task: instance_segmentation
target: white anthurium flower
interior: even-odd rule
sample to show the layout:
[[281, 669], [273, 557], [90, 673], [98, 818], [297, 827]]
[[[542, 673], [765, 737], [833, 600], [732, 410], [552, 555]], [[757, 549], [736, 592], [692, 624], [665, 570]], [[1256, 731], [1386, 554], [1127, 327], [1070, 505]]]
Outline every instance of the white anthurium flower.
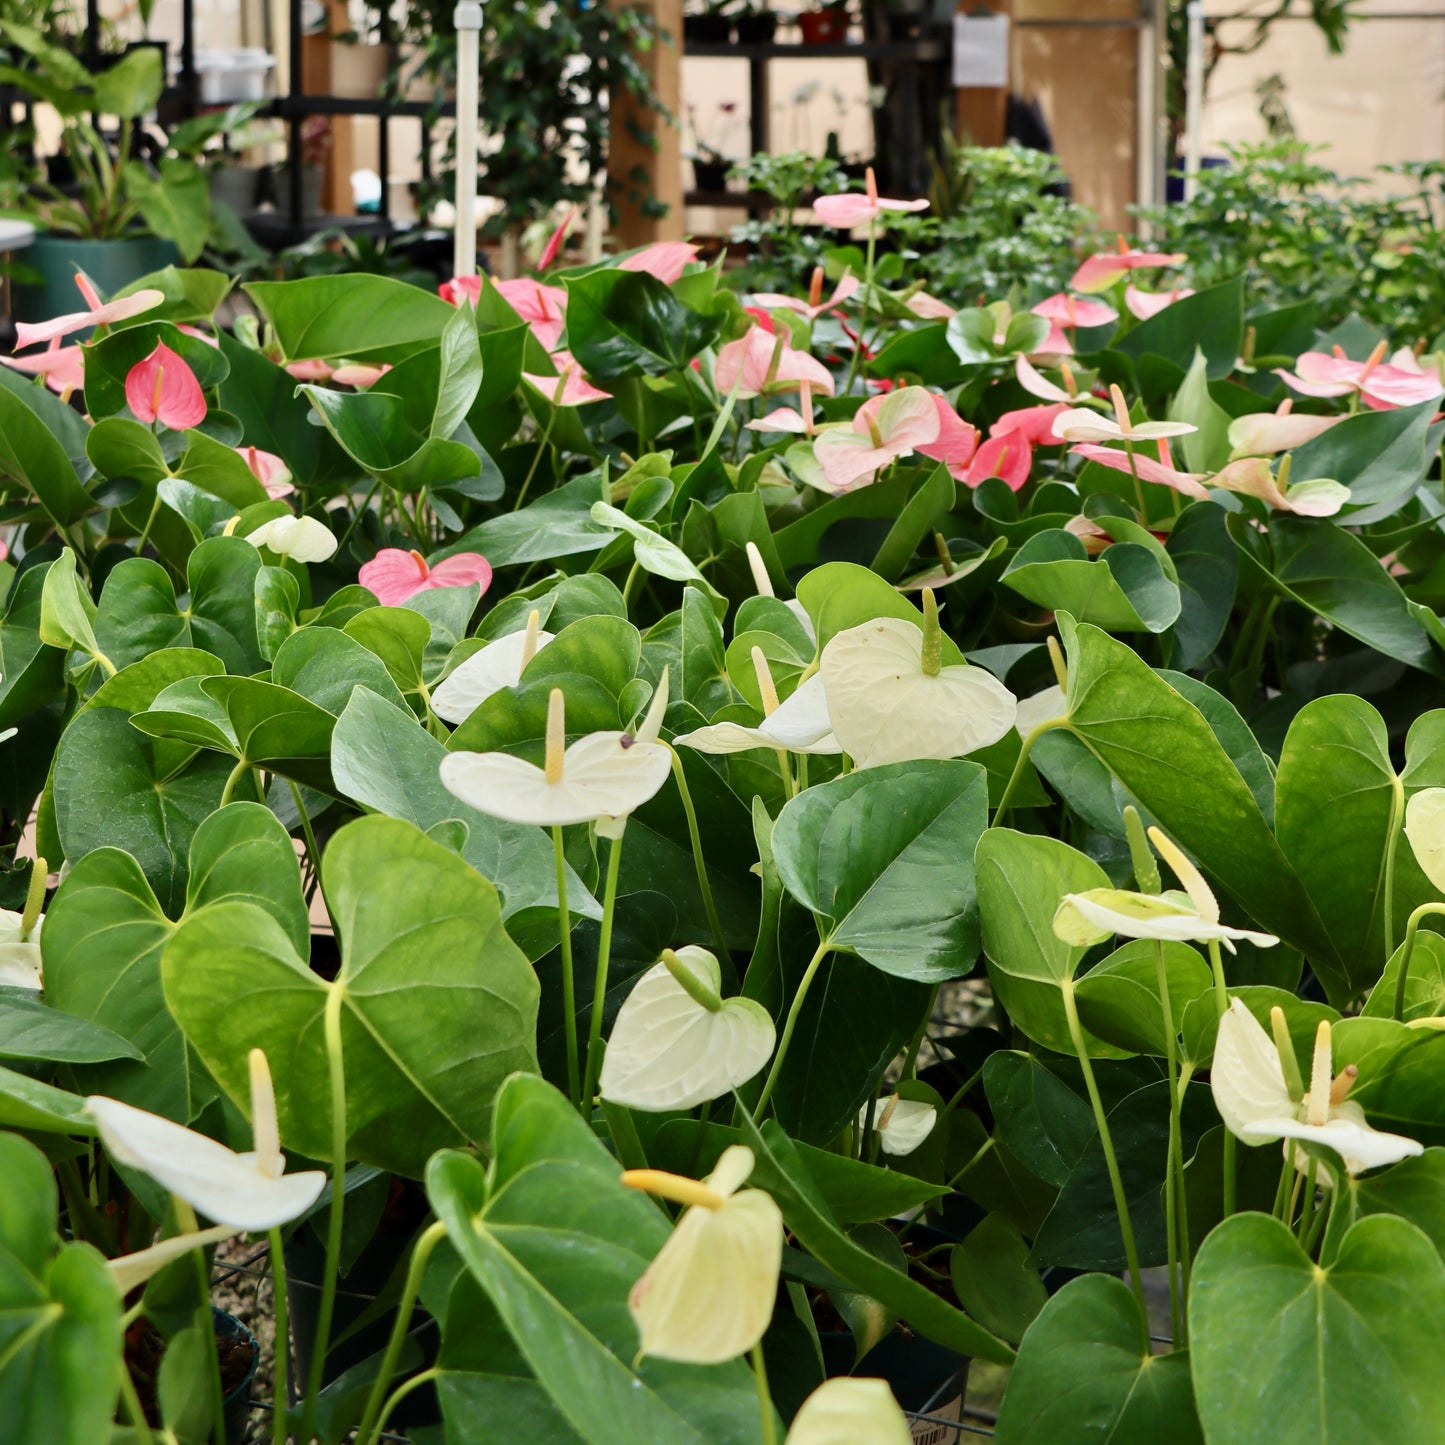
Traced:
[[[874, 1128], [883, 1153], [898, 1157], [913, 1153], [930, 1135], [937, 1121], [937, 1110], [934, 1105], [923, 1101], [904, 1099], [895, 1094], [877, 1100], [874, 1106]], [[866, 1127], [869, 1105], [865, 1103], [858, 1115], [859, 1130]]]
[[786, 1436], [785, 1445], [912, 1445], [913, 1439], [907, 1419], [887, 1383], [881, 1379], [841, 1376], [829, 1379], [809, 1395], [795, 1416]]
[[773, 1313], [784, 1242], [783, 1217], [773, 1198], [762, 1190], [741, 1188], [754, 1169], [754, 1155], [748, 1147], [734, 1144], [723, 1151], [710, 1177], [701, 1182], [653, 1170], [627, 1171], [623, 1183], [688, 1206], [675, 1230], [629, 1293], [629, 1308], [641, 1336], [639, 1355], [696, 1364], [721, 1364], [748, 1352], [763, 1336]]
[[331, 531], [322, 523], [311, 517], [287, 514], [272, 520], [248, 534], [246, 540], [256, 547], [266, 547], [279, 555], [288, 557], [299, 563], [315, 563], [327, 560], [337, 551], [338, 543]]
[[[762, 748], [809, 754], [837, 754], [843, 751], [832, 731], [823, 681], [819, 672], [801, 682], [787, 700], [779, 702], [764, 660], [759, 670], [766, 716], [756, 728], [726, 721], [701, 728], [675, 738], [675, 744], [711, 754], [728, 754]], [[754, 666], [758, 667], [761, 650], [755, 647]]]
[[[1424, 1153], [1419, 1141], [1371, 1128], [1360, 1105], [1346, 1098], [1358, 1074], [1353, 1064], [1333, 1078], [1330, 1023], [1321, 1020], [1316, 1036], [1309, 1091], [1296, 1099], [1287, 1082], [1279, 1048], [1237, 996], [1220, 1018], [1211, 1071], [1211, 1090], [1222, 1120], [1230, 1131], [1245, 1142], [1256, 1145], [1282, 1139], [1325, 1145], [1339, 1155], [1348, 1174], [1353, 1175]], [[1293, 1149], [1294, 1164], [1301, 1173], [1308, 1172], [1310, 1161], [1304, 1150]], [[1271, 1013], [1277, 1034], [1287, 1040], [1283, 1012], [1277, 1008]]]
[[1028, 698], [1019, 700], [1016, 709], [1015, 728], [1021, 737], [1026, 737], [1037, 725], [1054, 719], [1066, 717], [1068, 710], [1068, 702], [1065, 689], [1057, 684], [1046, 688]]
[[1088, 409], [1079, 408], [1062, 413], [1054, 420], [1053, 435], [1069, 443], [1090, 442], [1149, 441], [1188, 435], [1198, 430], [1190, 423], [1145, 421], [1136, 425], [1131, 421], [1127, 404], [1119, 387], [1115, 384], [1109, 389], [1116, 415], [1112, 420]]
[[122, 1297], [144, 1283], [169, 1264], [196, 1249], [220, 1243], [239, 1232], [229, 1224], [221, 1224], [209, 1229], [173, 1236], [143, 1250], [108, 1260], [110, 1273]]
[[1168, 891], [1156, 895], [1104, 888], [1063, 896], [1052, 922], [1055, 934], [1073, 947], [1089, 947], [1116, 934], [1124, 937], [1186, 942], [1220, 942], [1233, 954], [1235, 940], [1243, 939], [1259, 947], [1272, 947], [1280, 941], [1273, 935], [1221, 925], [1218, 904], [1202, 875], [1177, 845], [1157, 828], [1151, 826], [1148, 837], [1184, 885], [1186, 892]]
[[21, 913], [0, 909], [0, 986], [40, 990], [43, 986], [42, 957], [40, 937], [44, 919], [42, 911], [47, 881], [47, 864], [45, 858], [36, 858], [33, 864], [25, 907]]
[[1445, 894], [1445, 788], [1427, 788], [1416, 793], [1407, 801], [1404, 828], [1413, 852], [1423, 872], [1436, 889]]
[[637, 733], [602, 731], [584, 735], [569, 747], [565, 746], [565, 705], [562, 690], [553, 688], [549, 700], [545, 760], [543, 768], [508, 753], [451, 752], [440, 764], [440, 777], [448, 791], [478, 810], [509, 822], [548, 827], [588, 823], [614, 825], [657, 794], [671, 771], [671, 750], [657, 740], [668, 695], [666, 671]]
[[464, 660], [432, 692], [431, 705], [437, 716], [452, 724], [461, 724], [489, 697], [505, 688], [519, 685], [522, 674], [536, 653], [554, 639], [555, 635], [540, 628], [540, 611], [533, 609], [524, 628], [498, 638]]
[[[756, 543], [749, 541], [745, 545], [745, 552], [758, 595], [776, 599], [776, 594], [764, 560]], [[798, 599], [794, 598], [783, 603], [798, 620], [810, 641], [816, 646], [816, 634], [811, 617]]]
[[997, 741], [1015, 725], [1016, 701], [1012, 693], [981, 666], [941, 664], [941, 637], [932, 590], [924, 590], [924, 627], [900, 618], [882, 617], [836, 634], [824, 648], [820, 666], [833, 733], [842, 749], [861, 768], [924, 758], [946, 759], [966, 755]]
[[721, 998], [721, 973], [715, 954], [690, 944], [676, 950], [664, 950], [662, 960], [642, 975], [621, 1007], [608, 1042], [599, 1079], [602, 1098], [646, 1113], [688, 1109], [726, 1094], [755, 1076], [773, 1054], [775, 1027], [765, 1007], [750, 998]]
[[325, 1172], [317, 1170], [288, 1175], [280, 1148], [274, 1094], [264, 1052], [254, 1048], [249, 1055], [254, 1151], [238, 1154], [215, 1140], [172, 1121], [108, 1097], [92, 1095], [85, 1100], [86, 1110], [96, 1122], [105, 1149], [117, 1163], [141, 1170], [201, 1214], [236, 1231], [260, 1232], [285, 1224], [309, 1210], [328, 1180]]

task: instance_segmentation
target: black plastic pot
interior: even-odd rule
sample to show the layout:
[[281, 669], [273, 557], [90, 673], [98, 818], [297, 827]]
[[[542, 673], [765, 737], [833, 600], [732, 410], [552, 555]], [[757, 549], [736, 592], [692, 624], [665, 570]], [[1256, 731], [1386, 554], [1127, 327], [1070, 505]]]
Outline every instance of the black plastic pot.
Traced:
[[[966, 1396], [970, 1359], [920, 1337], [909, 1337], [896, 1328], [853, 1366], [854, 1340], [848, 1332], [822, 1332], [819, 1337], [828, 1376], [851, 1375], [884, 1379], [905, 1412], [944, 1416], [960, 1413], [953, 1407]], [[914, 1445], [957, 1445], [959, 1431], [942, 1424], [914, 1428]]]
[[732, 162], [693, 160], [693, 169], [696, 188], [703, 192], [721, 192], [727, 189], [727, 178]]
[[250, 1368], [242, 1381], [222, 1401], [227, 1445], [243, 1445], [247, 1433], [250, 1414], [250, 1396], [259, 1360], [259, 1346], [252, 1332], [232, 1315], [214, 1307], [212, 1311], [215, 1332], [218, 1344], [230, 1340], [240, 1340], [249, 1345], [251, 1356]]
[[717, 14], [698, 14], [683, 16], [683, 29], [684, 41], [699, 44], [727, 44], [731, 39], [733, 22], [729, 16]]
[[770, 11], [749, 11], [737, 16], [735, 23], [738, 42], [744, 45], [761, 45], [770, 44], [774, 41], [779, 21], [778, 13]]

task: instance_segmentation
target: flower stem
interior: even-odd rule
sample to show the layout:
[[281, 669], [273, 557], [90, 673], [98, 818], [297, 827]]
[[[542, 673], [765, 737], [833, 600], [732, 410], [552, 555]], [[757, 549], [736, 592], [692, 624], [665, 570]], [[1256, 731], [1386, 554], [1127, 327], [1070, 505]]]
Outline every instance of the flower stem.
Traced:
[[851, 394], [853, 383], [858, 375], [862, 356], [868, 311], [868, 304], [874, 279], [877, 222], [875, 217], [870, 219], [866, 254], [864, 284], [860, 301], [858, 336], [843, 393], [845, 396]]
[[1162, 942], [1155, 940], [1156, 970], [1166, 1048], [1166, 1074], [1169, 1091], [1169, 1124], [1165, 1196], [1168, 1272], [1170, 1291], [1172, 1333], [1176, 1348], [1186, 1343], [1184, 1263], [1187, 1259], [1188, 1241], [1179, 1228], [1179, 1211], [1184, 1188], [1181, 1138], [1181, 1093], [1175, 1032]]
[[820, 942], [804, 971], [786, 1017], [781, 1038], [770, 1070], [754, 1110], [754, 1117], [761, 1121], [774, 1092], [809, 989], [823, 960], [831, 950], [831, 938]]
[[284, 1247], [280, 1227], [274, 1227], [268, 1233], [269, 1248], [273, 1287], [274, 1334], [273, 1395], [273, 1445], [286, 1445], [288, 1435], [287, 1418], [289, 1403], [288, 1371], [289, 1363], [289, 1335], [287, 1283], [284, 1260]]
[[512, 508], [514, 512], [521, 508], [540, 461], [548, 446], [560, 407], [553, 405], [547, 424], [540, 437], [536, 451]]
[[[1236, 1167], [1237, 1145], [1235, 1135], [1226, 1129], [1223, 1144], [1223, 1217], [1228, 1218], [1235, 1212], [1236, 1194]], [[1217, 940], [1208, 940], [1208, 947], [1214, 983], [1214, 987], [1220, 1018], [1229, 1009], [1229, 1002], [1220, 946]]]
[[369, 1445], [375, 1438], [378, 1420], [386, 1399], [386, 1393], [395, 1370], [406, 1338], [421, 1280], [432, 1251], [446, 1233], [445, 1226], [438, 1221], [429, 1226], [421, 1235], [414, 1246], [380, 1370], [373, 1384], [356, 1438], [356, 1445]]
[[567, 899], [566, 864], [563, 846], [563, 835], [561, 826], [553, 826], [552, 833], [556, 874], [562, 979], [564, 1023], [566, 1044], [568, 1091], [573, 1106], [580, 1107], [581, 1096], [578, 1066], [578, 1044], [570, 911]]
[[325, 1268], [311, 1363], [298, 1439], [310, 1441], [321, 1388], [324, 1364], [329, 1348], [342, 1243], [347, 1144], [348, 1140], [341, 1016], [345, 1000], [345, 987], [338, 982], [330, 985], [324, 1013], [324, 1028], [330, 1080], [332, 1139], [332, 1179]]
[[123, 1361], [120, 1376], [120, 1393], [139, 1445], [154, 1445], [154, 1435], [151, 1430], [129, 1369], [129, 1365]]
[[760, 1407], [763, 1445], [777, 1445], [775, 1417], [765, 1365], [761, 1339], [752, 1348], [750, 1355]]
[[1023, 739], [1019, 755], [993, 816], [992, 826], [999, 826], [1012, 802], [1013, 797], [1023, 778], [1034, 743], [1045, 733], [1064, 725], [1064, 718], [1045, 720], [1034, 727]]
[[1394, 998], [1393, 1017], [1397, 1022], [1403, 1022], [1408, 974], [1420, 922], [1427, 916], [1445, 914], [1445, 903], [1428, 902], [1416, 908], [1409, 917], [1403, 942], [1401, 946]]
[[602, 1062], [602, 1027], [610, 964], [610, 957], [622, 842], [621, 836], [611, 839], [603, 903], [603, 911], [589, 1021], [589, 1030], [585, 1078], [581, 1103], [584, 1115], [590, 1111]]
[[1395, 869], [1399, 841], [1403, 825], [1405, 799], [1402, 781], [1398, 775], [1391, 774], [1392, 798], [1384, 863], [1383, 899], [1384, 958], [1387, 964], [1394, 952], [1393, 930]]
[[709, 880], [696, 812], [685, 774], [685, 769], [679, 753], [669, 745], [673, 773], [686, 818], [696, 875], [710, 929], [719, 957], [726, 957], [727, 942], [717, 911]]
[[[190, 1252], [195, 1264], [201, 1300], [201, 1327], [208, 1362], [214, 1387], [212, 1398], [214, 1439], [225, 1440], [224, 1408], [220, 1372], [219, 1357], [211, 1308], [209, 1269], [204, 1247], [199, 1247]], [[193, 1207], [178, 1196], [173, 1196], [173, 1208], [181, 1233], [196, 1233], [199, 1227]]]
[[1127, 1200], [1102, 1099], [1095, 1078], [1077, 1011], [1072, 979], [1064, 979], [1061, 991], [1069, 1030], [1079, 1062], [1099, 1133], [1105, 1164], [1110, 1180], [1120, 1227], [1130, 1283], [1143, 1316], [1147, 1317], [1136, 1244], [1129, 1213]]
[[433, 1367], [422, 1371], [405, 1381], [395, 1389], [386, 1401], [376, 1426], [376, 1433], [378, 1437], [383, 1433], [393, 1411], [400, 1402], [417, 1389], [429, 1383], [441, 1375], [440, 1369]]

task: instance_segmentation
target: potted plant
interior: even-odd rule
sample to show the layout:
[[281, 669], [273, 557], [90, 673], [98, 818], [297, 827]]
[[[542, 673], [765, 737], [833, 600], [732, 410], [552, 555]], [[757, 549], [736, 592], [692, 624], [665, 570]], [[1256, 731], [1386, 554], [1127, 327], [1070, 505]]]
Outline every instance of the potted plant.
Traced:
[[683, 12], [683, 41], [699, 45], [714, 45], [727, 44], [732, 38], [733, 19], [731, 11], [734, 0], [703, 0], [702, 8]]
[[[71, 302], [74, 270], [79, 266], [105, 291], [115, 290], [177, 258], [194, 261], [206, 243], [210, 222], [206, 182], [192, 163], [180, 154], [163, 153], [153, 165], [135, 154], [136, 123], [154, 107], [164, 85], [159, 52], [149, 46], [132, 50], [106, 69], [93, 74], [67, 52], [44, 41], [36, 32], [9, 22], [0, 22], [12, 53], [26, 62], [3, 67], [4, 78], [18, 89], [54, 106], [63, 119], [59, 150], [69, 177], [68, 184], [39, 183], [23, 198], [22, 207], [43, 230], [26, 254], [26, 267], [37, 279], [15, 286], [15, 311], [22, 319], [49, 316]], [[89, 117], [110, 114], [121, 120], [114, 138], [102, 135]]]
[[746, 7], [737, 13], [735, 25], [738, 42], [744, 45], [766, 45], [773, 42], [779, 21], [779, 14], [770, 8], [766, 0], [750, 0]]
[[694, 145], [688, 156], [693, 166], [696, 189], [705, 192], [721, 192], [727, 188], [728, 172], [735, 162], [728, 156], [726, 147], [739, 122], [739, 107], [737, 101], [718, 102], [716, 120], [710, 125], [705, 126], [699, 122], [695, 106], [688, 106], [688, 119]]
[[292, 157], [272, 170], [272, 199], [278, 211], [289, 216], [292, 200], [292, 166], [299, 160], [301, 172], [301, 220], [313, 220], [323, 213], [322, 200], [326, 163], [331, 151], [333, 136], [332, 122], [330, 116], [308, 116], [301, 124], [301, 150], [299, 158]]
[[850, 22], [847, 0], [837, 0], [837, 3], [827, 4], [799, 13], [798, 22], [804, 44], [822, 45], [843, 43], [847, 39]]

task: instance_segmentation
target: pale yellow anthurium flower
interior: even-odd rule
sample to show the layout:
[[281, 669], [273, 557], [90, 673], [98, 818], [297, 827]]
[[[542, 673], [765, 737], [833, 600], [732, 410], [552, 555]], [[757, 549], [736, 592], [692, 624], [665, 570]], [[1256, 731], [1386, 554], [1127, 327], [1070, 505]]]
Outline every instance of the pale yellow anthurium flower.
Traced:
[[[1322, 1021], [1317, 1032], [1309, 1090], [1298, 1102], [1290, 1093], [1277, 1046], [1241, 1000], [1234, 998], [1220, 1020], [1211, 1069], [1211, 1091], [1225, 1127], [1249, 1145], [1284, 1139], [1321, 1144], [1337, 1152], [1350, 1176], [1423, 1153], [1423, 1146], [1415, 1140], [1374, 1129], [1367, 1122], [1361, 1106], [1346, 1097], [1358, 1073], [1353, 1064], [1332, 1079], [1330, 1024]], [[1307, 1173], [1310, 1160], [1303, 1150], [1294, 1150], [1295, 1168]]]
[[108, 1260], [109, 1271], [122, 1297], [144, 1283], [166, 1266], [194, 1250], [224, 1241], [239, 1231], [227, 1223], [204, 1230], [173, 1236], [143, 1250]]
[[1243, 495], [1253, 496], [1275, 510], [1316, 517], [1334, 516], [1351, 498], [1351, 489], [1332, 479], [1316, 478], [1290, 484], [1290, 458], [1286, 455], [1280, 463], [1277, 475], [1264, 457], [1247, 457], [1234, 460], [1207, 479], [1210, 486]]
[[436, 715], [451, 724], [461, 724], [488, 698], [502, 689], [518, 685], [524, 670], [538, 651], [554, 639], [555, 635], [540, 628], [540, 612], [534, 609], [523, 629], [505, 635], [488, 644], [458, 665], [432, 693], [431, 704]]
[[36, 858], [33, 864], [25, 909], [20, 913], [0, 909], [0, 986], [38, 990], [43, 987], [42, 956], [40, 937], [44, 919], [42, 911], [47, 879], [47, 864], [45, 858]]
[[779, 749], [806, 754], [837, 754], [843, 750], [832, 731], [823, 679], [819, 672], [803, 682], [755, 728], [732, 722], [713, 724], [676, 737], [675, 744], [711, 754], [729, 754], [760, 748]]
[[636, 733], [605, 731], [588, 734], [566, 748], [564, 700], [560, 688], [550, 695], [544, 768], [507, 753], [452, 752], [440, 764], [440, 778], [450, 792], [479, 811], [516, 823], [548, 827], [622, 819], [657, 794], [671, 771], [671, 751], [657, 740], [669, 692], [665, 671], [644, 721]]
[[[877, 1100], [874, 1106], [874, 1130], [884, 1154], [900, 1157], [910, 1154], [923, 1144], [931, 1133], [937, 1121], [937, 1110], [933, 1104], [922, 1101], [905, 1099], [892, 1095]], [[859, 1130], [865, 1129], [869, 1106], [865, 1103], [858, 1115]]]
[[[775, 591], [764, 560], [756, 543], [749, 541], [745, 545], [745, 553], [758, 595], [776, 599]], [[794, 598], [783, 603], [798, 620], [810, 641], [816, 646], [816, 634], [811, 617], [798, 599]]]
[[238, 1231], [262, 1232], [288, 1222], [309, 1210], [328, 1179], [323, 1170], [286, 1175], [279, 1143], [274, 1095], [264, 1053], [254, 1048], [250, 1055], [254, 1147], [252, 1152], [238, 1154], [215, 1140], [162, 1117], [101, 1095], [85, 1099], [86, 1110], [96, 1122], [105, 1149], [117, 1163], [141, 1170], [200, 1214]]
[[1438, 891], [1445, 893], [1445, 788], [1428, 788], [1414, 794], [1407, 803], [1405, 813], [1405, 832], [1418, 863], [1428, 879]]
[[841, 1376], [827, 1380], [806, 1399], [794, 1418], [784, 1445], [912, 1445], [913, 1440], [907, 1420], [886, 1382], [880, 1379]]
[[721, 972], [715, 955], [697, 945], [664, 951], [663, 960], [643, 974], [621, 1007], [608, 1042], [600, 1077], [601, 1095], [609, 1101], [648, 1112], [688, 1109], [726, 1094], [757, 1074], [770, 1058], [775, 1042], [775, 1026], [765, 1007], [750, 998], [721, 998]]
[[1025, 699], [1020, 699], [1016, 705], [1015, 730], [1025, 738], [1035, 727], [1044, 722], [1066, 717], [1068, 712], [1068, 702], [1065, 688], [1053, 685]]
[[1105, 888], [1063, 896], [1053, 921], [1054, 934], [1074, 947], [1090, 947], [1116, 934], [1128, 938], [1188, 942], [1218, 942], [1234, 953], [1234, 940], [1244, 939], [1260, 947], [1272, 947], [1280, 941], [1274, 936], [1254, 931], [1231, 928], [1202, 917], [1186, 893], [1171, 891], [1155, 895]]
[[942, 666], [936, 610], [931, 591], [925, 591], [925, 628], [904, 619], [883, 617], [836, 634], [824, 648], [820, 666], [834, 737], [859, 768], [925, 758], [945, 759], [966, 755], [1000, 740], [1014, 725], [1017, 703], [1011, 691], [983, 668], [965, 665]]
[[773, 1314], [784, 1241], [782, 1213], [770, 1195], [758, 1189], [740, 1189], [754, 1168], [754, 1155], [748, 1147], [735, 1144], [723, 1151], [712, 1174], [703, 1183], [654, 1170], [627, 1171], [622, 1182], [688, 1206], [667, 1242], [629, 1293], [629, 1307], [641, 1338], [639, 1354], [695, 1364], [720, 1364], [749, 1352], [761, 1339]]
[[287, 514], [272, 520], [247, 535], [246, 540], [256, 547], [267, 547], [272, 551], [300, 563], [313, 563], [328, 560], [337, 550], [337, 540], [328, 528], [314, 518]]
[[1109, 388], [1115, 414], [1113, 420], [1083, 408], [1077, 408], [1060, 414], [1054, 421], [1053, 435], [1060, 440], [1072, 443], [1088, 442], [1152, 441], [1192, 434], [1199, 428], [1189, 423], [1164, 421], [1146, 421], [1136, 424], [1132, 422], [1120, 388], [1115, 385]]

